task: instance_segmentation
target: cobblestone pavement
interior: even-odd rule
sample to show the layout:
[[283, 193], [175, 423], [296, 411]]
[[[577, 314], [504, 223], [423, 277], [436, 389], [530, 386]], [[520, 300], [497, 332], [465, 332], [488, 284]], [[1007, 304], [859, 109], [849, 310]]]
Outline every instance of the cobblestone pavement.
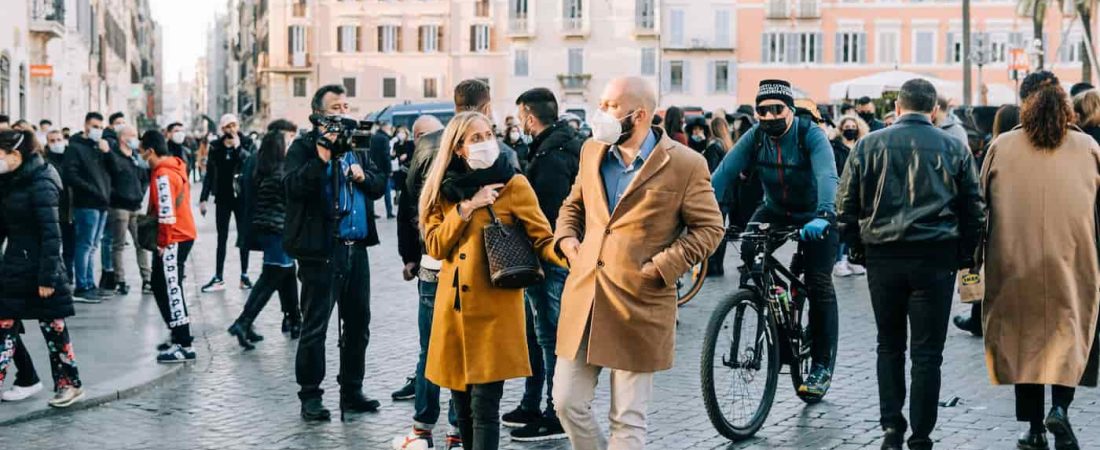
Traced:
[[[365, 388], [370, 396], [385, 399], [380, 413], [359, 416], [346, 423], [303, 424], [299, 419], [293, 368], [295, 343], [280, 335], [278, 305], [274, 299], [257, 322], [257, 330], [268, 338], [254, 351], [244, 353], [224, 330], [239, 312], [245, 296], [232, 282], [225, 293], [198, 295], [198, 285], [210, 278], [213, 269], [214, 241], [212, 217], [203, 220], [187, 287], [196, 330], [199, 359], [181, 375], [133, 397], [86, 410], [60, 414], [0, 429], [4, 448], [56, 448], [61, 444], [70, 449], [317, 448], [385, 449], [392, 438], [409, 430], [412, 402], [391, 403], [388, 396], [413, 370], [417, 353], [415, 284], [401, 281], [393, 221], [379, 221], [385, 244], [371, 249], [373, 322]], [[707, 318], [719, 299], [734, 287], [733, 277], [708, 281], [700, 297], [681, 310], [675, 369], [658, 375], [650, 415], [649, 449], [843, 449], [878, 448], [874, 323], [864, 278], [837, 281], [841, 315], [840, 351], [833, 389], [823, 403], [808, 407], [795, 397], [788, 381], [781, 378], [775, 406], [757, 439], [732, 444], [716, 433], [706, 417], [699, 390], [698, 355]], [[1021, 426], [1013, 420], [1012, 388], [990, 386], [985, 370], [980, 340], [951, 329], [945, 353], [943, 399], [961, 397], [957, 407], [942, 408], [935, 437], [939, 449], [1010, 449]], [[1070, 413], [1086, 449], [1100, 441], [1100, 398], [1094, 390], [1081, 390]], [[330, 332], [326, 404], [332, 409], [337, 407], [335, 329]], [[508, 383], [502, 409], [509, 410], [517, 404], [523, 385], [517, 380]], [[504, 442], [504, 449], [568, 449], [567, 442], [530, 445]], [[602, 417], [608, 409], [607, 375], [603, 377], [596, 407]], [[225, 279], [235, 281], [239, 266], [231, 250]], [[252, 275], [257, 276], [259, 254], [253, 254]], [[93, 357], [93, 349], [83, 349], [85, 358]]]

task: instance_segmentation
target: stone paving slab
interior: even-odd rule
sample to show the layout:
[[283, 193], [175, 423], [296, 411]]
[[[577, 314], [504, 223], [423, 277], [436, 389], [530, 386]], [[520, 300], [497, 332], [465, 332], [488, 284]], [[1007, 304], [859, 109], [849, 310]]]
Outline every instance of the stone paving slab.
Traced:
[[[409, 430], [412, 402], [392, 402], [387, 397], [414, 369], [417, 347], [415, 284], [401, 281], [393, 221], [379, 221], [384, 244], [371, 249], [373, 308], [372, 339], [367, 358], [366, 393], [384, 400], [380, 413], [358, 416], [345, 423], [304, 424], [299, 419], [293, 368], [295, 343], [279, 334], [280, 314], [274, 300], [257, 322], [257, 330], [268, 338], [253, 352], [242, 352], [225, 330], [244, 303], [243, 293], [232, 285], [225, 293], [197, 295], [197, 286], [212, 275], [214, 252], [213, 225], [203, 219], [189, 281], [200, 360], [170, 380], [132, 397], [89, 409], [0, 428], [3, 441], [19, 443], [13, 448], [162, 449], [222, 448], [231, 449], [386, 449], [391, 439]], [[838, 367], [832, 390], [824, 402], [809, 407], [797, 399], [787, 379], [781, 378], [775, 404], [764, 428], [751, 440], [733, 443], [718, 435], [706, 417], [699, 389], [699, 353], [706, 322], [718, 300], [735, 288], [736, 279], [709, 280], [700, 297], [681, 310], [675, 368], [658, 374], [650, 416], [649, 449], [875, 449], [879, 444], [874, 323], [864, 278], [837, 280], [841, 327]], [[1014, 421], [1012, 388], [990, 386], [984, 365], [981, 340], [952, 329], [946, 344], [942, 398], [961, 397], [958, 406], [940, 409], [940, 422], [933, 436], [940, 449], [1011, 449], [1021, 425]], [[1084, 448], [1097, 448], [1100, 441], [1100, 397], [1095, 390], [1081, 389], [1070, 413]], [[325, 401], [329, 408], [336, 409], [336, 331], [330, 329]], [[564, 450], [570, 447], [563, 441], [534, 444], [513, 443], [504, 438], [502, 449]], [[603, 375], [594, 408], [606, 428], [608, 378]], [[507, 382], [502, 410], [516, 406], [522, 393], [522, 380]], [[229, 251], [226, 280], [235, 280], [238, 270], [235, 252]], [[136, 312], [155, 320], [155, 311], [135, 307]], [[260, 255], [253, 254], [254, 278]], [[737, 252], [727, 254], [731, 268]], [[969, 308], [961, 304], [955, 307], [956, 314]]]

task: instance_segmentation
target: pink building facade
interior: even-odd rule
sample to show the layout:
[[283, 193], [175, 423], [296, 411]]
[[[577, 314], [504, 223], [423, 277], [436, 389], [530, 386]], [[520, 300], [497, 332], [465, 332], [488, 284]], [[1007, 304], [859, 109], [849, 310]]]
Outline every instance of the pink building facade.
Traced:
[[[842, 99], [830, 98], [830, 86], [835, 83], [881, 72], [896, 70], [908, 71], [961, 84], [963, 76], [961, 1], [903, 0], [898, 1], [796, 0], [743, 0], [737, 3], [737, 103], [752, 103], [760, 79], [786, 78], [805, 96], [820, 102], [836, 102]], [[1017, 15], [1015, 1], [974, 0], [972, 4], [972, 40], [979, 42], [974, 47], [985, 62], [980, 72], [981, 83], [988, 87], [988, 103], [995, 105], [1014, 101], [1015, 83], [1010, 76], [1011, 48], [1025, 48], [1033, 35], [1031, 18]], [[1044, 26], [1045, 68], [1053, 70], [1066, 84], [1081, 81], [1082, 39], [1080, 21], [1071, 12], [1065, 13], [1055, 6], [1048, 11]], [[973, 65], [973, 103], [981, 104], [978, 66]], [[956, 103], [962, 103], [961, 89], [951, 95]]]

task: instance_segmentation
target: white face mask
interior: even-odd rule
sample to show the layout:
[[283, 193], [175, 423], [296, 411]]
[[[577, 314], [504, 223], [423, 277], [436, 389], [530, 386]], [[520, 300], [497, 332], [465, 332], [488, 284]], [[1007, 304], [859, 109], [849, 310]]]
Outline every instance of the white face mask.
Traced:
[[131, 138], [128, 142], [129, 146], [131, 150], [136, 151], [138, 150], [140, 145], [140, 141], [136, 138]]
[[98, 142], [102, 138], [103, 132], [103, 128], [91, 128], [88, 133], [88, 138], [94, 142]]
[[521, 134], [517, 132], [513, 132], [509, 134], [509, 136], [510, 140], [514, 142], [519, 140], [521, 136]]
[[122, 130], [125, 126], [125, 124], [117, 124], [119, 125], [115, 125], [112, 127], [115, 132], [117, 133], [121, 133]]
[[53, 144], [49, 144], [49, 149], [52, 153], [59, 154], [64, 154], [66, 146], [64, 142], [57, 142]]
[[[594, 114], [590, 124], [592, 131], [592, 138], [601, 143], [608, 145], [617, 145], [623, 134], [621, 119], [617, 119], [605, 111], [597, 109]], [[633, 112], [624, 118], [629, 117], [634, 114]]]
[[495, 140], [489, 140], [482, 142], [468, 145], [468, 155], [466, 159], [467, 163], [471, 169], [477, 170], [489, 168], [493, 165], [499, 156], [500, 152], [500, 148]]
[[172, 141], [178, 145], [182, 144], [185, 140], [186, 134], [182, 131], [177, 131], [173, 133], [171, 137]]

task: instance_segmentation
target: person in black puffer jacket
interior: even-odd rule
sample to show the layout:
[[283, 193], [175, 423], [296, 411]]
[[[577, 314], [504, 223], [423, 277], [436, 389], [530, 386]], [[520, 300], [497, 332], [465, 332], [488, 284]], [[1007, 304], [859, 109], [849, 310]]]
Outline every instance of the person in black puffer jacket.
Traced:
[[7, 130], [0, 133], [0, 242], [7, 241], [0, 267], [0, 385], [4, 380], [11, 350], [16, 346], [18, 320], [37, 319], [50, 350], [56, 395], [48, 402], [55, 407], [67, 407], [84, 396], [65, 319], [74, 314], [72, 293], [61, 257], [61, 235], [58, 204], [62, 187], [60, 176], [41, 156], [33, 132]]
[[286, 194], [282, 180], [284, 173], [283, 167], [287, 148], [287, 133], [276, 129], [269, 132], [264, 136], [250, 177], [255, 194], [250, 233], [264, 252], [262, 272], [248, 298], [240, 315], [228, 330], [246, 350], [251, 350], [258, 336], [252, 329], [253, 322], [277, 290], [283, 314], [283, 332], [290, 333], [291, 338], [296, 339], [300, 336], [301, 322], [298, 301], [298, 290], [294, 260], [283, 249], [282, 238], [286, 213]]

